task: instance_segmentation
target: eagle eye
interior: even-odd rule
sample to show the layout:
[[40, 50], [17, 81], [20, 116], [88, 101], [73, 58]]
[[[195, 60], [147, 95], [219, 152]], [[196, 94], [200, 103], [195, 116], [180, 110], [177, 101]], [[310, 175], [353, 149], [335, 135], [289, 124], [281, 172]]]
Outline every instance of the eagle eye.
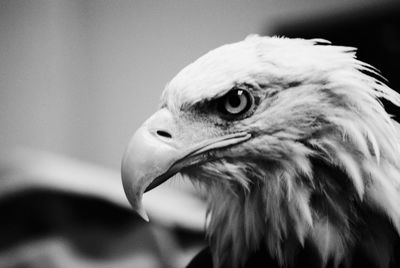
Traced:
[[247, 90], [239, 88], [234, 88], [227, 93], [227, 94], [220, 98], [219, 105], [219, 109], [224, 115], [233, 116], [239, 116], [244, 114], [251, 108], [253, 103], [253, 99], [251, 95]]

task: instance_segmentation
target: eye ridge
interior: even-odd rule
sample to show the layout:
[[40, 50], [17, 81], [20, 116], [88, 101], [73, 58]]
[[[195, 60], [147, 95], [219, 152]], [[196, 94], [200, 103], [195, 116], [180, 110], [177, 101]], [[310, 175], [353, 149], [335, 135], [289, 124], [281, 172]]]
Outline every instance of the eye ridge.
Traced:
[[238, 119], [243, 117], [250, 109], [253, 105], [254, 100], [253, 97], [247, 89], [236, 87], [232, 89], [218, 100], [218, 109], [221, 114], [225, 117], [229, 117], [232, 119]]

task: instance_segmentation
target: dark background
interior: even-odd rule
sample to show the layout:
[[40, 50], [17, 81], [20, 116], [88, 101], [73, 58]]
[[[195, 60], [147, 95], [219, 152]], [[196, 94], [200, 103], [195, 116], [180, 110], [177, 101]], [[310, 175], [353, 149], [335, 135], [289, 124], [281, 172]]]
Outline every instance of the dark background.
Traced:
[[[357, 11], [353, 11], [349, 10], [341, 12], [333, 12], [333, 14], [326, 16], [318, 16], [308, 19], [303, 19], [288, 23], [282, 22], [273, 30], [277, 35], [281, 35], [289, 37], [316, 38], [322, 38], [331, 41], [331, 44], [355, 47], [357, 48], [357, 58], [370, 64], [379, 70], [383, 77], [387, 79], [387, 84], [396, 91], [400, 92], [400, 2], [387, 5], [380, 5], [375, 7]], [[399, 108], [384, 100], [385, 109], [391, 114], [395, 116], [396, 120], [399, 120], [400, 112]]]

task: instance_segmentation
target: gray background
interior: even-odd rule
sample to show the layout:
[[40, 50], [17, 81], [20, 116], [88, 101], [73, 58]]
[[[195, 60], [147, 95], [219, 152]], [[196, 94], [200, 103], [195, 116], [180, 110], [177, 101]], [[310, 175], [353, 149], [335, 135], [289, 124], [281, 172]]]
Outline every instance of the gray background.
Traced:
[[283, 22], [296, 21], [313, 16], [322, 16], [345, 11], [355, 11], [396, 1], [370, 0], [307, 0], [285, 1], [281, 0], [247, 1], [243, 0], [223, 1], [91, 1], [75, 0], [64, 1], [50, 0], [23, 1], [19, 0], [1, 1], [0, 6], [0, 148], [2, 155], [17, 146], [29, 147], [63, 154], [118, 169], [122, 153], [132, 133], [157, 107], [160, 94], [164, 86], [181, 68], [209, 50], [223, 44], [240, 40], [250, 33], [271, 34], [274, 26]]

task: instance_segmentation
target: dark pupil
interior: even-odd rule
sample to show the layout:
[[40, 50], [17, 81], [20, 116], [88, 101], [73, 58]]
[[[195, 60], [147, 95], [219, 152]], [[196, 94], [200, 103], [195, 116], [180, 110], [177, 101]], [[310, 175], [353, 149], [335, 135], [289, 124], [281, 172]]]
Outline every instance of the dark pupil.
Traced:
[[234, 108], [239, 106], [240, 104], [240, 98], [237, 94], [239, 93], [236, 92], [234, 93], [233, 94], [229, 96], [228, 101], [231, 107], [235, 107]]

